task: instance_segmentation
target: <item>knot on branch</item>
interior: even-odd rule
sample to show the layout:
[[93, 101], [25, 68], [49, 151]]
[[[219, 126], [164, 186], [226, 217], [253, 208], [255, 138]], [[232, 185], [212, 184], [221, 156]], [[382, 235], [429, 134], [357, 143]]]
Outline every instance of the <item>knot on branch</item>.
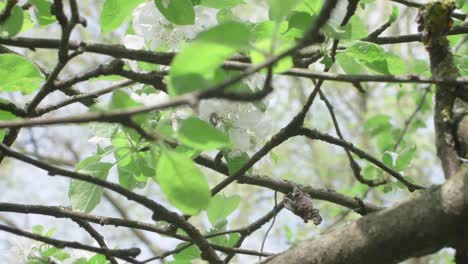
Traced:
[[300, 217], [304, 220], [304, 223], [307, 223], [311, 219], [315, 225], [319, 225], [322, 221], [322, 217], [319, 213], [319, 210], [313, 207], [312, 198], [305, 192], [298, 187], [294, 187], [293, 191], [286, 195], [284, 204], [286, 208], [296, 215]]
[[418, 13], [416, 21], [418, 24], [418, 31], [422, 33], [422, 41], [426, 47], [426, 48], [430, 48], [434, 46], [447, 46], [448, 42], [445, 36], [452, 27], [453, 25], [453, 21], [451, 18], [452, 13], [455, 8], [455, 3], [451, 0], [443, 0], [445, 1], [440, 1], [429, 3], [421, 7]]

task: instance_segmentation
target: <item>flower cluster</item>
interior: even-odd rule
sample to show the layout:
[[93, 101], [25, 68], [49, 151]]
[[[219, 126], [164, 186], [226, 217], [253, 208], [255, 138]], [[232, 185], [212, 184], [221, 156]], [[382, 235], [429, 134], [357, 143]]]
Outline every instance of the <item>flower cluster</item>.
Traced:
[[[159, 12], [153, 1], [141, 5], [134, 11], [132, 24], [135, 34], [125, 36], [124, 43], [127, 48], [136, 49], [155, 49], [163, 47], [175, 52], [180, 49], [180, 44], [187, 40], [195, 38], [198, 33], [217, 24], [217, 9], [200, 6], [195, 7], [196, 19], [194, 25], [178, 26], [171, 23]], [[235, 145], [237, 150], [245, 152], [251, 150], [260, 143], [270, 132], [270, 125], [263, 112], [259, 110], [251, 103], [234, 103], [217, 100], [201, 101], [199, 109], [199, 118], [211, 123], [228, 134]], [[268, 6], [265, 0], [254, 0], [237, 6], [232, 9], [232, 15], [239, 20], [250, 23], [256, 23], [268, 20]], [[151, 94], [131, 94], [132, 99], [145, 105], [151, 105], [161, 103], [169, 100], [168, 94], [162, 92]], [[246, 80], [245, 82], [253, 91], [261, 85], [264, 77], [255, 76]], [[181, 117], [178, 113], [172, 113], [178, 117], [171, 119], [177, 119]]]
[[236, 149], [244, 152], [251, 150], [269, 134], [270, 130], [270, 122], [265, 118], [265, 114], [250, 103], [229, 103], [219, 100], [211, 100], [207, 101], [203, 101], [200, 105], [199, 114], [200, 118], [211, 123], [212, 124], [228, 133], [235, 146]]
[[196, 21], [194, 25], [176, 26], [169, 22], [157, 9], [153, 1], [145, 3], [136, 8], [133, 14], [133, 28], [136, 35], [127, 35], [124, 39], [124, 43], [127, 48], [137, 49], [141, 49], [147, 45], [152, 49], [155, 49], [163, 45], [166, 45], [168, 49], [173, 51], [178, 50], [180, 44], [185, 40], [193, 39], [198, 33], [217, 24], [216, 17], [217, 10], [198, 6], [195, 9]]

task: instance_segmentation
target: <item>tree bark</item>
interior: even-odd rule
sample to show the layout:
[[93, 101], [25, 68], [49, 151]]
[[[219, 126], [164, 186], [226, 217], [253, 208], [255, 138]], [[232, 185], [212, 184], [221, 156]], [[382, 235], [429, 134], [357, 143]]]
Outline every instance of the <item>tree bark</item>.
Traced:
[[450, 178], [444, 185], [431, 188], [406, 201], [384, 210], [370, 214], [341, 228], [319, 237], [305, 242], [298, 246], [283, 253], [267, 259], [262, 263], [277, 264], [358, 264], [378, 264], [396, 263], [412, 257], [416, 257], [433, 253], [447, 246], [457, 247], [463, 242], [458, 240], [465, 224], [468, 220], [468, 169], [464, 169]]

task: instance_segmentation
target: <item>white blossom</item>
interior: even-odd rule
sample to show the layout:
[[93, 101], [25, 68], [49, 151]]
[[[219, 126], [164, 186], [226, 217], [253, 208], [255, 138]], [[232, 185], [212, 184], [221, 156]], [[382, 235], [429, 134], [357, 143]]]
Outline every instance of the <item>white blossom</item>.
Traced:
[[231, 9], [232, 12], [235, 17], [244, 22], [257, 23], [267, 21], [269, 20], [268, 13], [269, 8], [267, 1], [263, 0], [252, 0], [244, 2], [246, 3], [237, 6]]
[[143, 48], [144, 46], [145, 48], [145, 40], [141, 36], [135, 35], [126, 35], [124, 38], [123, 42], [126, 48], [138, 50]]
[[265, 114], [258, 110], [256, 107], [249, 103], [233, 103], [217, 100], [210, 100], [208, 101], [202, 101], [199, 108], [199, 114], [200, 118], [215, 125], [217, 127], [228, 133], [236, 149], [246, 152], [253, 149], [257, 145], [263, 141], [270, 132], [271, 128]]
[[156, 7], [153, 1], [150, 2], [145, 3], [136, 8], [133, 14], [133, 19], [132, 23], [136, 35], [144, 39], [145, 42], [149, 43], [151, 48], [154, 49], [164, 44], [167, 45], [170, 50], [177, 50], [182, 41], [192, 39], [200, 32], [217, 24], [216, 16], [217, 10], [215, 9], [197, 6], [195, 9], [195, 25], [185, 25], [181, 26], [170, 23], [159, 11]]
[[146, 106], [155, 105], [167, 102], [170, 100], [169, 95], [164, 92], [160, 91], [161, 92], [148, 94], [143, 93], [141, 94], [133, 93], [130, 95], [131, 99], [137, 102], [141, 103]]
[[4, 255], [4, 260], [8, 263], [15, 263], [26, 264], [28, 261], [28, 257], [35, 244], [37, 244], [34, 240], [23, 238], [16, 238], [14, 242], [13, 241], [14, 245], [8, 249], [8, 250]]

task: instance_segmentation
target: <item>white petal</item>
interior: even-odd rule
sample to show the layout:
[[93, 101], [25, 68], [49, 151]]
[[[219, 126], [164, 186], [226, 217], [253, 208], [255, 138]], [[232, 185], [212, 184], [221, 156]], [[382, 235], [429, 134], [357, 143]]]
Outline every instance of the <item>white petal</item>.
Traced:
[[239, 5], [231, 9], [232, 12], [236, 17], [245, 22], [259, 23], [260, 22], [269, 20], [268, 19], [268, 7], [266, 1], [258, 2], [260, 1], [246, 1], [246, 4]]
[[243, 151], [247, 151], [249, 150], [251, 146], [250, 141], [250, 137], [247, 132], [248, 131], [239, 128], [235, 128], [230, 130], [230, 136], [234, 144], [235, 148]]
[[155, 6], [153, 0], [136, 8], [133, 14], [133, 22], [132, 20], [134, 30], [136, 34], [143, 37], [148, 40], [152, 39], [159, 28], [161, 27], [159, 21], [162, 16]]
[[257, 124], [261, 121], [263, 117], [263, 113], [258, 110], [254, 108], [254, 109], [243, 112], [239, 112], [238, 115], [239, 118], [236, 124], [238, 126], [247, 129], [251, 129], [257, 126]]
[[208, 122], [209, 122], [212, 114], [215, 113], [220, 116], [223, 114], [224, 110], [224, 106], [222, 102], [214, 100], [204, 100], [200, 103], [199, 110], [199, 115], [200, 119], [204, 120]]
[[109, 138], [100, 137], [96, 136], [94, 136], [88, 140], [88, 143], [99, 145], [106, 145], [110, 144], [110, 142]]
[[123, 42], [126, 48], [131, 49], [139, 50], [143, 48], [145, 46], [145, 42], [143, 38], [139, 36], [135, 35], [127, 35], [126, 37], [125, 35]]
[[139, 95], [135, 93], [133, 93], [129, 96], [135, 101], [147, 106], [150, 105], [155, 105], [163, 103], [169, 101], [169, 97], [166, 93], [162, 92], [158, 92], [160, 93], [144, 94]]

